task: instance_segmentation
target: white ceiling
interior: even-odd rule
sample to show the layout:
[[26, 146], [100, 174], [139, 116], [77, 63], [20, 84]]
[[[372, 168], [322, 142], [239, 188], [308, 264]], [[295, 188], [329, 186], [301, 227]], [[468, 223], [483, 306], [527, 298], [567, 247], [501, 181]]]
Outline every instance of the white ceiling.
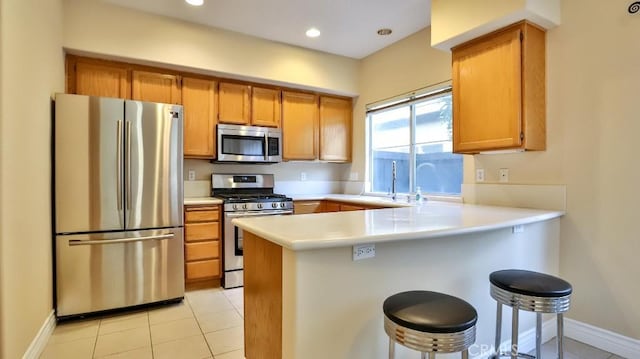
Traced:
[[[176, 18], [205, 25], [229, 30], [267, 39], [358, 59], [366, 56], [428, 26], [430, 21], [430, 0], [204, 0], [205, 4], [200, 7], [194, 7], [187, 4], [182, 0], [102, 0], [106, 2], [147, 12]], [[323, 33], [320, 37], [313, 39], [305, 37], [305, 31], [310, 27], [316, 27]], [[376, 31], [381, 28], [391, 28], [394, 32], [389, 36], [379, 36]]]

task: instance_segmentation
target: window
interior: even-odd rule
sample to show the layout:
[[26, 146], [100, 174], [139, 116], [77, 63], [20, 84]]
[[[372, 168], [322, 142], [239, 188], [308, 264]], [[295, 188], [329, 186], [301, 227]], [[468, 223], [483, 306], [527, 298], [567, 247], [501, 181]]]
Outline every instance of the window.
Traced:
[[418, 186], [423, 193], [439, 195], [460, 195], [463, 171], [462, 156], [452, 153], [452, 103], [451, 86], [426, 89], [419, 95], [414, 94], [369, 107], [367, 113], [369, 146], [368, 167], [370, 172], [371, 192], [390, 193], [392, 185], [392, 162], [396, 162], [397, 174], [396, 189], [397, 193], [414, 193]]

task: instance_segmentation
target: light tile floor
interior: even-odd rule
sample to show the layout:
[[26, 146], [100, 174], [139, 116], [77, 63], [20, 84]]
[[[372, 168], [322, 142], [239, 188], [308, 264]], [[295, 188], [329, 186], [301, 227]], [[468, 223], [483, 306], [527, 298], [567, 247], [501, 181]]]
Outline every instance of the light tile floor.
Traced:
[[232, 290], [212, 289], [186, 292], [184, 302], [162, 307], [87, 320], [64, 323], [57, 325], [40, 358], [85, 359], [89, 358], [174, 359], [243, 359], [243, 294], [241, 288]]
[[[41, 356], [44, 359], [86, 359], [90, 358], [133, 359], [243, 359], [243, 288], [224, 290], [218, 288], [186, 292], [183, 303], [141, 311], [88, 320], [60, 324], [56, 328]], [[565, 342], [565, 359], [625, 359], [566, 337]], [[555, 339], [543, 344], [542, 358], [555, 358]]]

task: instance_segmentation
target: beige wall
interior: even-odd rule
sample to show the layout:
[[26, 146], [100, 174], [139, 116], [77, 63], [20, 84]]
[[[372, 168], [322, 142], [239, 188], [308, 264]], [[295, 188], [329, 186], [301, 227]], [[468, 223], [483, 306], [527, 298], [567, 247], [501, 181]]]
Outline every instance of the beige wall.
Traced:
[[366, 105], [372, 103], [445, 81], [451, 80], [451, 57], [450, 53], [431, 48], [430, 43], [430, 29], [428, 28], [416, 33], [363, 59], [360, 68], [360, 95], [356, 102], [354, 110], [353, 136], [353, 163], [351, 171], [358, 173], [358, 178], [363, 181], [366, 177], [366, 166], [365, 109]]
[[540, 184], [563, 183], [567, 185], [567, 214], [562, 221], [561, 258], [561, 274], [574, 285], [575, 293], [569, 317], [640, 340], [640, 267], [637, 259], [640, 247], [635, 227], [638, 217], [640, 170], [637, 153], [633, 145], [640, 130], [638, 118], [638, 95], [640, 91], [640, 52], [637, 36], [640, 32], [640, 17], [627, 14], [628, 1], [618, 0], [604, 2], [596, 0], [580, 1], [563, 0], [562, 5], [562, 25], [547, 33], [547, 131], [548, 147], [546, 152], [505, 155], [482, 155], [474, 157], [475, 167], [485, 168], [488, 181], [497, 181], [498, 168], [509, 167], [511, 182]]
[[[510, 168], [510, 183], [543, 185], [566, 184], [567, 216], [562, 219], [561, 250], [561, 275], [571, 282], [575, 289], [574, 303], [568, 317], [640, 340], [640, 280], [640, 267], [637, 262], [640, 245], [633, 226], [638, 214], [640, 171], [635, 151], [631, 145], [640, 129], [640, 123], [637, 119], [640, 67], [640, 49], [637, 45], [637, 35], [640, 31], [640, 17], [629, 15], [626, 10], [628, 2], [621, 0], [606, 2], [591, 0], [578, 2], [563, 0], [562, 5], [562, 25], [547, 32], [547, 151], [537, 152], [466, 157], [464, 183], [473, 185], [475, 168], [485, 168], [487, 183], [497, 183], [499, 168]], [[426, 47], [430, 42], [429, 33], [425, 30], [362, 60], [360, 79], [361, 94], [354, 113], [354, 162], [352, 170], [360, 173], [361, 178], [365, 169], [364, 108], [366, 104], [450, 78], [449, 54]]]
[[161, 65], [168, 64], [203, 72], [259, 81], [283, 84], [294, 84], [298, 87], [321, 90], [338, 94], [352, 95], [357, 94], [357, 76], [358, 60], [259, 39], [227, 31], [213, 29], [160, 16], [147, 14], [119, 7], [95, 0], [64, 0], [65, 7], [64, 46], [69, 49], [126, 59], [133, 59]]
[[0, 209], [0, 275], [0, 300], [2, 311], [0, 347], [0, 357], [8, 359], [21, 357], [52, 311], [52, 261], [50, 166], [51, 106], [51, 94], [64, 88], [62, 42], [62, 0], [3, 0], [1, 4], [0, 39], [1, 62], [0, 72]]
[[560, 0], [493, 0], [489, 1], [467, 0], [433, 0], [431, 13], [432, 39], [431, 45], [442, 50], [448, 50], [454, 46], [521, 20], [527, 19], [536, 23], [546, 29], [550, 29], [560, 24], [561, 13], [560, 8]]

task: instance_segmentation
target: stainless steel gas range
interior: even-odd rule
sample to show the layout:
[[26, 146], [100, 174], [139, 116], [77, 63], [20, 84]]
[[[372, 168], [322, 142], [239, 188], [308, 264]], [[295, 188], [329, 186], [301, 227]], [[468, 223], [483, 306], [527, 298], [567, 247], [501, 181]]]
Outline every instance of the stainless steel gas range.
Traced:
[[223, 229], [223, 253], [224, 272], [222, 284], [225, 289], [243, 286], [243, 236], [242, 231], [231, 223], [234, 218], [253, 216], [284, 215], [293, 214], [293, 203], [292, 199], [284, 195], [273, 193], [274, 183], [274, 176], [270, 174], [212, 174], [212, 196], [223, 199], [224, 224]]

